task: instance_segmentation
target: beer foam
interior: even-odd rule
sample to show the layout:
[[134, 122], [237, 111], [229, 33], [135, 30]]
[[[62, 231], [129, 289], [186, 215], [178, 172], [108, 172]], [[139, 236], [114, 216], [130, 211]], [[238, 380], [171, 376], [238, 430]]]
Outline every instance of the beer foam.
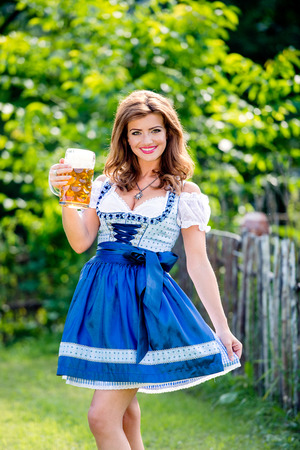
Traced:
[[95, 161], [95, 156], [94, 152], [84, 149], [70, 148], [66, 150], [65, 163], [70, 164], [73, 168], [80, 169], [94, 169]]

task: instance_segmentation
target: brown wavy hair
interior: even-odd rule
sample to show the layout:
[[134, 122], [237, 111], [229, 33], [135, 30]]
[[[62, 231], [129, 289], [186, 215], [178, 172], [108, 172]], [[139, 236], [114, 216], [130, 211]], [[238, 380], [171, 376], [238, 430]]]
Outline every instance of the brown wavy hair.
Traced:
[[104, 169], [105, 174], [112, 182], [116, 183], [121, 190], [130, 190], [134, 188], [140, 175], [140, 168], [137, 157], [132, 151], [128, 143], [127, 136], [127, 127], [129, 122], [146, 116], [150, 113], [159, 113], [163, 118], [164, 125], [166, 129], [167, 141], [166, 147], [162, 155], [159, 169], [155, 171], [160, 180], [160, 184], [157, 188], [171, 189], [178, 193], [182, 190], [182, 182], [193, 175], [194, 164], [188, 153], [183, 134], [183, 129], [179, 120], [176, 112], [168, 100], [161, 95], [147, 90], [139, 90], [133, 92], [120, 103], [117, 110], [112, 133], [110, 151]]

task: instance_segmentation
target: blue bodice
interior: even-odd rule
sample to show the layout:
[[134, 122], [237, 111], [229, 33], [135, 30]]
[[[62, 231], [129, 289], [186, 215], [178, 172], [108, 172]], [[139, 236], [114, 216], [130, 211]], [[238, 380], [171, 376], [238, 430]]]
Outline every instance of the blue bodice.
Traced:
[[[161, 213], [155, 217], [150, 217], [134, 211], [124, 211], [120, 205], [120, 210], [116, 211], [116, 207], [111, 207], [114, 200], [110, 195], [112, 186], [107, 180], [102, 187], [97, 203], [96, 210], [101, 223], [98, 235], [98, 244], [104, 242], [117, 242], [130, 244], [134, 246], [139, 247], [156, 252], [171, 251], [180, 233], [180, 227], [177, 222], [177, 214], [179, 197], [173, 192], [168, 191], [165, 202], [164, 197], [160, 197], [162, 209]], [[138, 211], [142, 211], [141, 207]]]

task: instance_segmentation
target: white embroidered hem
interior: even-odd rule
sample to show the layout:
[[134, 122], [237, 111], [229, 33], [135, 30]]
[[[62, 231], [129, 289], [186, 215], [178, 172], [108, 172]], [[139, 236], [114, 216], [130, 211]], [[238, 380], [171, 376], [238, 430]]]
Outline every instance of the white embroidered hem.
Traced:
[[87, 380], [66, 376], [61, 377], [66, 380], [66, 384], [78, 387], [82, 387], [97, 390], [109, 390], [132, 389], [137, 389], [141, 393], [154, 394], [171, 392], [195, 386], [211, 379], [224, 375], [233, 370], [241, 366], [239, 362], [224, 368], [223, 372], [220, 372], [195, 378], [181, 380], [162, 383], [155, 383], [149, 384], [129, 382], [105, 382], [93, 380]]
[[[125, 350], [96, 348], [69, 342], [61, 342], [59, 350], [59, 356], [64, 356], [82, 360], [100, 363], [128, 364], [132, 364], [136, 363], [136, 355], [137, 351], [132, 349]], [[140, 363], [142, 365], [153, 365], [170, 363], [195, 359], [202, 358], [215, 354], [220, 353], [220, 343], [216, 339], [211, 341], [196, 345], [181, 347], [176, 347], [162, 350], [148, 351], [144, 358]], [[223, 361], [224, 366], [226, 365], [227, 361]]]

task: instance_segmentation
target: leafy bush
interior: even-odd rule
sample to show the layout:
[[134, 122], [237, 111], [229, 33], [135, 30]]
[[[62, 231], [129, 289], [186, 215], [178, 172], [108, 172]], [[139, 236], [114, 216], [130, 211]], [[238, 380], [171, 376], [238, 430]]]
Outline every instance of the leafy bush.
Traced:
[[67, 244], [61, 225], [60, 208], [48, 189], [47, 174], [50, 166], [63, 155], [67, 147], [91, 148], [98, 156], [96, 172], [101, 172], [109, 144], [109, 139], [115, 110], [119, 99], [134, 89], [151, 89], [164, 94], [172, 100], [183, 122], [192, 155], [197, 163], [195, 180], [211, 198], [214, 226], [234, 231], [238, 228], [240, 216], [251, 209], [266, 210], [275, 224], [299, 238], [293, 228], [299, 217], [299, 173], [300, 151], [298, 141], [300, 131], [299, 110], [300, 77], [297, 73], [300, 64], [299, 51], [288, 48], [263, 67], [240, 55], [229, 53], [226, 43], [229, 30], [234, 31], [238, 25], [237, 9], [219, 2], [149, 0], [144, 2], [104, 0], [73, 1], [24, 0], [2, 6], [2, 30], [0, 60], [1, 99], [0, 108], [0, 223], [0, 280], [1, 284], [0, 303], [4, 312], [15, 302], [39, 301], [50, 317], [56, 311], [65, 312], [81, 266], [89, 255], [75, 255]]

